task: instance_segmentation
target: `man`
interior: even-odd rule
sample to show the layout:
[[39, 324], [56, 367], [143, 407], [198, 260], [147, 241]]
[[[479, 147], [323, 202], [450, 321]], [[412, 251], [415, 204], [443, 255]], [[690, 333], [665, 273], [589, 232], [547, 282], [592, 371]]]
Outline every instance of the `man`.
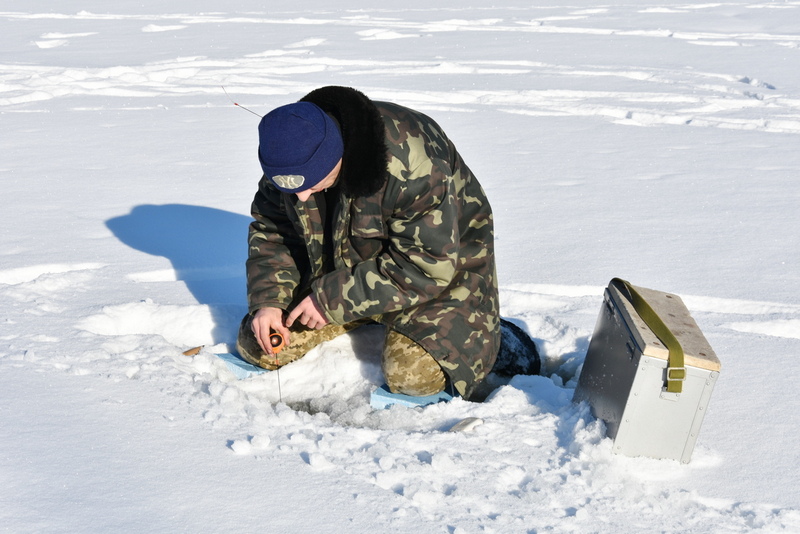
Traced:
[[[244, 360], [271, 370], [300, 358], [318, 344], [374, 320], [387, 326], [382, 356], [382, 370], [391, 392], [417, 396], [437, 394], [447, 387], [467, 398], [491, 369], [500, 345], [500, 324], [491, 209], [482, 188], [441, 128], [428, 116], [396, 104], [374, 101], [354, 89], [334, 86], [316, 89], [298, 102], [274, 109], [259, 124], [259, 159], [264, 172], [252, 206], [247, 273], [249, 312], [242, 322], [236, 347]], [[269, 340], [271, 330], [283, 335], [287, 347], [275, 355]]]

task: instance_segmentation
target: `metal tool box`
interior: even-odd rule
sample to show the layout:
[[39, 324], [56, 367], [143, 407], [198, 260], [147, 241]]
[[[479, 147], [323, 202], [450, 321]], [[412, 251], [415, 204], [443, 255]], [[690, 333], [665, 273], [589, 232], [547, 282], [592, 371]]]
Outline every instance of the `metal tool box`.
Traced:
[[640, 456], [689, 462], [721, 367], [717, 357], [681, 299], [676, 295], [639, 287], [632, 286], [675, 336], [683, 349], [685, 372], [672, 375], [683, 377], [679, 393], [667, 391], [668, 350], [637, 312], [625, 287], [613, 281], [604, 292], [604, 301], [589, 347], [574, 396], [575, 402], [588, 401], [595, 416], [605, 422], [608, 436], [613, 439], [613, 452], [630, 456]]

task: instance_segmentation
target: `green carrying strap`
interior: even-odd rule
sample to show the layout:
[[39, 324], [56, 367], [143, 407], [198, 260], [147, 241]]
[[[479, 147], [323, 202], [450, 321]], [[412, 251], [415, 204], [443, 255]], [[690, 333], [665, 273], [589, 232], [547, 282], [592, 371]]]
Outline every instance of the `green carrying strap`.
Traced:
[[665, 323], [647, 302], [630, 283], [619, 278], [613, 278], [612, 283], [623, 288], [637, 313], [645, 323], [669, 351], [667, 373], [667, 391], [673, 393], [682, 393], [682, 382], [686, 379], [686, 371], [684, 361], [684, 352], [680, 343]]

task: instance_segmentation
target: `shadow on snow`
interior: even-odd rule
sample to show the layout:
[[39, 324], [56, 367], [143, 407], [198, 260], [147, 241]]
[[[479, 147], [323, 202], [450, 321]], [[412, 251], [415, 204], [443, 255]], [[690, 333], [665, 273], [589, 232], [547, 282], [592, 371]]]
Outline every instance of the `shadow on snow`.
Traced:
[[212, 335], [215, 343], [234, 341], [239, 321], [246, 311], [245, 261], [247, 257], [247, 229], [251, 219], [246, 216], [213, 208], [180, 204], [139, 205], [128, 214], [110, 219], [105, 223], [118, 239], [130, 247], [152, 255], [162, 256], [170, 260], [178, 280], [183, 281], [199, 303], [209, 306], [216, 326]]

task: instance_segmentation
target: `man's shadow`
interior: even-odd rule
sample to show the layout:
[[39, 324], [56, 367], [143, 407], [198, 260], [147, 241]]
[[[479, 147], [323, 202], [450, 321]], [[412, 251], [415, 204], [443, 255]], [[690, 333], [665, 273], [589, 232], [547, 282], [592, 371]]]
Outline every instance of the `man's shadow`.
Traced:
[[231, 343], [235, 340], [238, 323], [247, 310], [246, 299], [245, 264], [247, 256], [247, 228], [252, 219], [242, 215], [207, 207], [178, 204], [161, 205], [141, 205], [136, 207], [127, 215], [112, 218], [106, 222], [107, 227], [125, 244], [148, 254], [162, 256], [170, 260], [178, 280], [183, 281], [200, 304], [209, 305], [216, 327], [211, 334], [215, 343]]

